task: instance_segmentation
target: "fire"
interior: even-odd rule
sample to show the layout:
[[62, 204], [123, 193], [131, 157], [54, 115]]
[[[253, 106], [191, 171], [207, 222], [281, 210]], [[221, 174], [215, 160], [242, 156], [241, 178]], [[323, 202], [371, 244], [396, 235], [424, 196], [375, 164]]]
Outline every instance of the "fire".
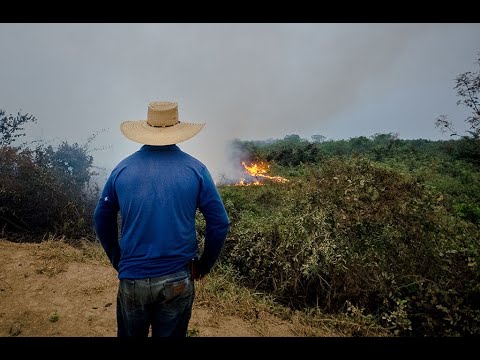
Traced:
[[264, 185], [259, 179], [269, 179], [275, 182], [285, 183], [289, 181], [288, 179], [278, 176], [272, 176], [266, 175], [269, 169], [269, 165], [262, 162], [258, 163], [253, 163], [249, 165], [242, 161], [241, 163], [245, 170], [245, 173], [256, 179], [252, 182], [246, 182], [245, 178], [239, 179], [241, 180], [234, 185], [237, 186]]

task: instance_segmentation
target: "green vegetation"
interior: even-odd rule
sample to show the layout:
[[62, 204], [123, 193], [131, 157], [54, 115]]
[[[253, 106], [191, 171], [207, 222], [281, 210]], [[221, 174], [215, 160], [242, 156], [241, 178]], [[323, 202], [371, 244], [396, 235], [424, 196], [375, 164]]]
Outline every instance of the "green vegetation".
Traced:
[[199, 335], [199, 330], [195, 328], [192, 328], [187, 330], [187, 337], [195, 337]]
[[270, 162], [272, 171], [279, 175], [289, 177], [307, 174], [306, 169], [324, 162], [334, 157], [343, 158], [349, 158], [353, 156], [360, 156], [386, 168], [415, 177], [432, 191], [444, 197], [444, 205], [460, 215], [477, 223], [480, 218], [480, 185], [478, 155], [470, 151], [470, 140], [465, 139], [442, 141], [434, 141], [422, 139], [412, 140], [399, 139], [397, 134], [376, 134], [369, 138], [365, 137], [357, 137], [346, 140], [331, 140], [320, 142], [311, 142], [296, 135], [290, 135], [281, 140], [271, 141], [245, 141], [235, 140], [232, 145], [252, 161], [265, 161]]
[[59, 316], [56, 310], [49, 316], [49, 321], [53, 323], [58, 321], [59, 320]]
[[480, 173], [478, 167], [462, 156], [463, 139], [446, 141], [402, 140], [391, 134], [378, 134], [370, 138], [363, 137], [337, 141], [310, 142], [297, 136], [288, 136], [282, 140], [264, 142], [236, 141], [234, 145], [257, 161], [270, 161], [276, 175], [287, 176], [290, 180], [287, 184], [268, 183], [256, 187], [222, 186], [220, 190], [232, 223], [222, 262], [231, 266], [243, 283], [256, 290], [270, 294], [276, 301], [295, 309], [315, 309], [336, 315], [357, 310], [379, 326], [399, 335], [463, 335], [480, 333], [479, 226]]

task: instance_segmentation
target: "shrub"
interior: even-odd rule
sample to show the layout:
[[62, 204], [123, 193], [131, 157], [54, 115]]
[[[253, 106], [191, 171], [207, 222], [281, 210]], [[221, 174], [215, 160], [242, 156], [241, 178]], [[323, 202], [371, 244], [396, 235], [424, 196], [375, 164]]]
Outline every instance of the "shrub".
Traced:
[[453, 216], [431, 192], [417, 179], [383, 167], [361, 158], [345, 159], [332, 158], [320, 167], [311, 168], [309, 176], [293, 180], [286, 184], [272, 184], [259, 187], [222, 187], [221, 192], [230, 216], [233, 220], [223, 259], [233, 265], [249, 286], [271, 293], [280, 301], [294, 307], [319, 306], [330, 312], [344, 312], [347, 304], [363, 308], [387, 328], [397, 334], [455, 334], [480, 333], [478, 251], [479, 233], [478, 228]]
[[63, 142], [55, 149], [51, 146], [46, 146], [41, 142], [32, 150], [25, 144], [14, 146], [16, 141], [25, 135], [25, 125], [38, 121], [34, 116], [18, 112], [16, 116], [11, 115], [7, 116], [5, 111], [0, 108], [0, 224], [2, 235], [6, 232], [12, 235], [33, 239], [46, 233], [52, 233], [70, 238], [93, 237], [93, 213], [99, 190], [98, 186], [89, 186], [92, 174], [93, 157], [89, 153], [88, 146], [99, 132], [93, 134], [84, 145]]
[[23, 237], [32, 240], [47, 233], [52, 233], [70, 238], [93, 237], [92, 226], [92, 216], [96, 200], [98, 189], [89, 189], [85, 191], [81, 185], [72, 177], [60, 175], [55, 167], [37, 163], [33, 152], [28, 150], [20, 151], [7, 146], [0, 147], [0, 224], [2, 231], [18, 237]]

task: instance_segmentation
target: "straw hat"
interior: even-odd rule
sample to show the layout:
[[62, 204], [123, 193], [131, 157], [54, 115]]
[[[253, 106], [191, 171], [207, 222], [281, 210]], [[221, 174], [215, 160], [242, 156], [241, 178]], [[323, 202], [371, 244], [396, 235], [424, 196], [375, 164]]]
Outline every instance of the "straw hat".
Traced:
[[205, 124], [201, 124], [181, 122], [178, 119], [178, 104], [174, 102], [151, 102], [148, 107], [147, 120], [127, 121], [123, 122], [120, 127], [123, 134], [129, 139], [142, 144], [153, 145], [167, 145], [176, 144], [190, 139], [201, 131]]

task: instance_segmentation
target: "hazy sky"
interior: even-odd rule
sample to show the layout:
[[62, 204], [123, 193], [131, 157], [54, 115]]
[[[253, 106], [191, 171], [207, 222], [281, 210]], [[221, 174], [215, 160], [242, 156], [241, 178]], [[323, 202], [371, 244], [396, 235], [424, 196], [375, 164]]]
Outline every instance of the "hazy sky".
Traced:
[[307, 138], [316, 133], [335, 139], [394, 132], [405, 138], [446, 139], [434, 126], [434, 118], [444, 113], [462, 130], [467, 112], [456, 106], [457, 98], [453, 89], [455, 76], [465, 71], [477, 71], [476, 60], [480, 51], [480, 24], [341, 24], [0, 24], [0, 107], [8, 113], [27, 112], [37, 117], [39, 123], [29, 128], [30, 138], [57, 141], [82, 142], [97, 130], [106, 129], [94, 142], [95, 146], [111, 145], [111, 149], [93, 153], [97, 164], [110, 170], [122, 159], [142, 146], [124, 138], [119, 129], [121, 121], [145, 119], [149, 101], [178, 101], [180, 120], [207, 124], [200, 134], [179, 146], [206, 164], [215, 177], [222, 172], [225, 162], [225, 143], [233, 138], [250, 139], [282, 138], [289, 133]]

